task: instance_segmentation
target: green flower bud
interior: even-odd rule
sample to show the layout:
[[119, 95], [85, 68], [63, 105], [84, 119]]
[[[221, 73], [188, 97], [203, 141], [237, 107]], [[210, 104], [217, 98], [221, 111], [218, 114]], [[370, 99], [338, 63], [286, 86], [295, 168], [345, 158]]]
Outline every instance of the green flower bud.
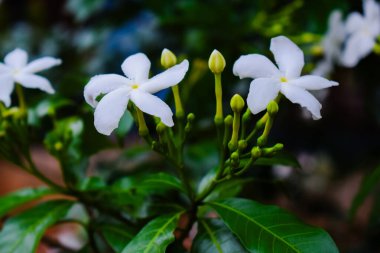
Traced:
[[225, 119], [224, 120], [224, 124], [227, 126], [231, 126], [233, 123], [233, 116], [231, 115], [227, 115]]
[[157, 133], [161, 134], [162, 133], [165, 131], [166, 127], [162, 122], [161, 122], [157, 124], [156, 129]]
[[173, 66], [177, 63], [177, 59], [175, 55], [169, 50], [165, 48], [162, 52], [161, 57], [161, 64], [165, 69], [169, 68]]
[[274, 101], [270, 101], [268, 105], [267, 106], [267, 110], [270, 116], [272, 116], [276, 114], [277, 113], [279, 109], [278, 104]]
[[255, 159], [259, 158], [262, 154], [261, 149], [258, 147], [256, 146], [252, 148], [251, 153], [252, 158], [256, 158]]
[[239, 140], [238, 143], [238, 150], [242, 151], [243, 150], [247, 147], [247, 141], [245, 140]]
[[187, 115], [187, 119], [189, 122], [193, 122], [195, 120], [195, 116], [194, 113], [190, 113]]
[[213, 74], [218, 74], [222, 73], [226, 65], [226, 64], [225, 60], [223, 56], [219, 51], [215, 50], [214, 50], [210, 56], [208, 62], [209, 68]]
[[237, 112], [237, 113], [241, 112], [245, 105], [244, 99], [238, 94], [235, 94], [232, 98], [230, 102], [231, 110], [232, 108], [233, 112]]

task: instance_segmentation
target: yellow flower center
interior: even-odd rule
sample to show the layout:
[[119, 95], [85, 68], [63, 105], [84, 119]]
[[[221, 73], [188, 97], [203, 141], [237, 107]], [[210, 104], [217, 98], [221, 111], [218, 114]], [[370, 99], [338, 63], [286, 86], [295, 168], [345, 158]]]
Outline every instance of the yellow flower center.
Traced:
[[136, 89], [140, 86], [138, 84], [134, 84], [133, 86], [132, 84], [132, 89]]
[[282, 82], [288, 82], [288, 81], [285, 77], [281, 77], [280, 80]]

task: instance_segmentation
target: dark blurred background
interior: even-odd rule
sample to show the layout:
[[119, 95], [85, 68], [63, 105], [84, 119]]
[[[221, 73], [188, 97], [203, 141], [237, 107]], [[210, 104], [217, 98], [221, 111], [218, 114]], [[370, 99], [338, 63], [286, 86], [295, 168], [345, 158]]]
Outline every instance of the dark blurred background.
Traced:
[[[273, 0], [232, 0], [228, 1], [216, 0], [139, 1], [105, 0], [1, 0], [0, 5], [0, 58], [17, 47], [27, 50], [32, 58], [48, 55], [61, 58], [64, 64], [43, 74], [49, 77], [57, 91], [57, 96], [69, 98], [77, 103], [68, 109], [58, 112], [63, 115], [80, 114], [87, 120], [88, 135], [86, 144], [93, 154], [104, 145], [105, 140], [93, 130], [91, 109], [83, 101], [83, 87], [92, 75], [104, 73], [121, 73], [120, 65], [126, 57], [137, 52], [145, 52], [152, 61], [153, 74], [162, 71], [159, 62], [162, 49], [169, 48], [180, 58], [188, 58], [191, 63], [190, 73], [181, 88], [187, 112], [194, 112], [197, 116], [197, 128], [199, 132], [191, 137], [191, 142], [203, 144], [189, 148], [189, 154], [196, 154], [197, 163], [213, 163], [214, 154], [212, 121], [214, 112], [213, 77], [207, 67], [208, 56], [216, 48], [226, 57], [227, 65], [223, 78], [224, 97], [226, 109], [233, 94], [238, 93], [245, 97], [248, 91], [249, 80], [240, 80], [231, 74], [233, 63], [241, 54], [260, 53], [272, 57], [269, 51], [270, 38], [283, 34], [290, 38], [304, 50], [307, 64], [303, 72], [309, 73], [321, 57], [314, 53], [325, 33], [329, 14], [335, 9], [341, 9], [345, 15], [352, 11], [361, 11], [361, 1], [327, 0], [310, 1], [302, 0], [287, 1]], [[328, 230], [336, 241], [342, 252], [380, 252], [379, 229], [380, 215], [374, 208], [378, 194], [369, 197], [352, 222], [347, 217], [348, 209], [364, 175], [380, 164], [380, 56], [372, 54], [361, 61], [357, 67], [350, 69], [337, 67], [330, 78], [339, 82], [340, 86], [330, 89], [323, 102], [322, 120], [314, 121], [298, 106], [283, 100], [270, 141], [284, 143], [287, 151], [296, 155], [303, 168], [298, 172], [283, 166], [259, 168], [251, 174], [260, 179], [245, 187], [242, 194], [253, 197], [267, 203], [275, 203], [295, 212], [307, 222], [321, 226]], [[5, 163], [1, 163], [0, 189], [2, 194], [28, 184], [39, 184]], [[37, 106], [47, 95], [33, 90], [26, 90], [28, 105]], [[50, 124], [39, 118], [40, 130], [35, 133], [37, 143], [44, 135]], [[36, 148], [36, 158], [50, 163], [44, 152]], [[54, 172], [54, 160], [51, 164], [43, 166], [47, 170], [51, 169], [51, 176], [60, 176]], [[137, 142], [133, 131], [125, 141], [129, 144]], [[171, 101], [171, 93], [163, 92], [159, 95]]]

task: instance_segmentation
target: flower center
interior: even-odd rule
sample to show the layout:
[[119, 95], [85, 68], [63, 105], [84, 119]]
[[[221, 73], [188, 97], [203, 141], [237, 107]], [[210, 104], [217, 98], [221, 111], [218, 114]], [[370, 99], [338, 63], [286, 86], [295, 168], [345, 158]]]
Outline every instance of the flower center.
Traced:
[[288, 78], [283, 77], [282, 78], [281, 76], [280, 81], [284, 83], [289, 81], [286, 79]]
[[140, 86], [137, 84], [133, 84], [132, 87], [132, 89], [136, 89]]

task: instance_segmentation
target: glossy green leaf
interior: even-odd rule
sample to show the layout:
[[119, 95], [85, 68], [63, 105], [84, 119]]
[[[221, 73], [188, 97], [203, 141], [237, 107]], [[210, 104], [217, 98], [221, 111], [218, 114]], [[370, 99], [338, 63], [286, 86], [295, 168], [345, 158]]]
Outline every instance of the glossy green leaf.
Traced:
[[119, 224], [103, 224], [99, 226], [100, 231], [104, 238], [107, 242], [112, 248], [115, 252], [120, 253], [122, 252], [126, 244], [130, 242], [133, 238], [135, 235], [135, 231], [132, 229], [123, 225]]
[[54, 193], [54, 191], [50, 189], [40, 187], [42, 188], [37, 188], [33, 189], [31, 188], [27, 188], [14, 192], [11, 193], [4, 196], [0, 197], [0, 217], [4, 215], [13, 209], [30, 201], [40, 198], [40, 197]]
[[198, 223], [198, 232], [193, 242], [191, 253], [203, 253], [205, 252], [210, 253], [243, 253], [248, 252], [240, 243], [236, 237], [232, 233], [221, 220], [217, 219], [201, 219]]
[[207, 203], [214, 208], [229, 228], [240, 240], [247, 249], [251, 252], [255, 252], [266, 253], [266, 252], [275, 253], [293, 252], [298, 253], [334, 253], [339, 252], [335, 244], [327, 232], [321, 229], [304, 224], [294, 216], [283, 210], [275, 206], [264, 205], [251, 200], [234, 198]]
[[0, 234], [0, 248], [2, 253], [18, 253], [35, 252], [36, 248], [46, 229], [64, 217], [72, 206], [74, 202], [58, 200], [60, 201], [53, 201], [47, 202], [28, 210], [6, 221]]
[[361, 185], [358, 192], [354, 198], [351, 205], [349, 212], [349, 217], [352, 218], [354, 217], [358, 209], [364, 201], [366, 198], [375, 188], [377, 186], [380, 184], [380, 166], [379, 166], [363, 178]]
[[174, 241], [174, 235], [173, 233], [176, 227], [181, 213], [169, 215], [159, 217], [153, 220], [146, 225], [137, 235], [124, 249], [121, 253], [164, 253], [167, 247], [170, 243]]

